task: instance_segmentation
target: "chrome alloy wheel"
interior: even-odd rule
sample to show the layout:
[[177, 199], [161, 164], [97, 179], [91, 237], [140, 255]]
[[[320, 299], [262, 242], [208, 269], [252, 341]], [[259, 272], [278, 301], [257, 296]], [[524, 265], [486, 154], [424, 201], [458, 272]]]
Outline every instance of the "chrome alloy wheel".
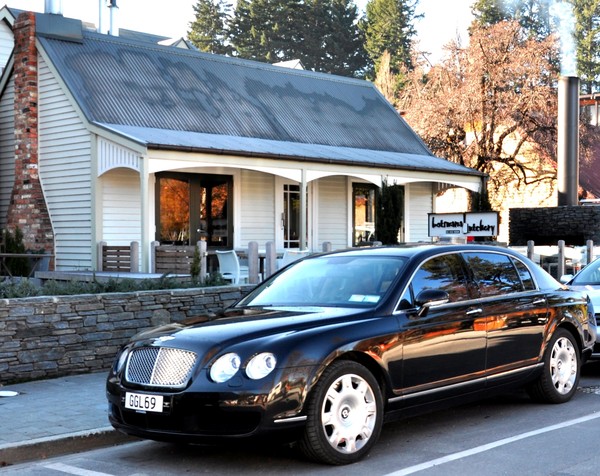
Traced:
[[570, 340], [562, 336], [555, 342], [551, 352], [549, 364], [552, 382], [556, 390], [561, 394], [568, 394], [573, 388], [577, 379], [578, 362], [577, 351]]
[[355, 374], [345, 374], [334, 381], [328, 389], [322, 405], [321, 416], [321, 423], [328, 442], [337, 451], [350, 454], [359, 450], [367, 443], [373, 432], [377, 419], [377, 406], [373, 390], [367, 381]]

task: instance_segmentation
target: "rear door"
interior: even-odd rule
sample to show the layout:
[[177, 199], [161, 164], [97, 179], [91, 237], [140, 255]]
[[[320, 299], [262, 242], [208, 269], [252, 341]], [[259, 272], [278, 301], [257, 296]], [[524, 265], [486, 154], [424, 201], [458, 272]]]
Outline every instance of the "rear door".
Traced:
[[526, 265], [516, 258], [504, 253], [484, 252], [465, 252], [463, 255], [472, 273], [479, 297], [475, 302], [477, 309], [480, 309], [480, 322], [485, 324], [488, 344], [486, 370], [489, 375], [499, 374], [537, 362], [540, 356], [544, 331], [548, 316], [548, 307], [545, 295], [536, 289], [533, 279]]

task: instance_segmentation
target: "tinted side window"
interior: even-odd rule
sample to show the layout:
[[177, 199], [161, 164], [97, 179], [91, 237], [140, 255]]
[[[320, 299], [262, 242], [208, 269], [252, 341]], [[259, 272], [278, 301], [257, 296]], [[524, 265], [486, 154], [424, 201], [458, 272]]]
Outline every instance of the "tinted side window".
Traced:
[[446, 291], [449, 294], [451, 302], [460, 301], [469, 299], [466, 282], [466, 278], [460, 258], [456, 255], [446, 255], [433, 258], [423, 263], [414, 276], [411, 284], [412, 292], [412, 302], [414, 305], [414, 298], [422, 291], [426, 289], [438, 289]]
[[531, 274], [529, 270], [524, 263], [517, 259], [511, 258], [514, 264], [521, 279], [523, 286], [526, 291], [535, 290], [536, 286]]
[[473, 274], [475, 282], [478, 286], [481, 297], [500, 295], [515, 292], [523, 291], [523, 285], [515, 267], [510, 257], [501, 254], [480, 252], [468, 253], [463, 255], [469, 266]]

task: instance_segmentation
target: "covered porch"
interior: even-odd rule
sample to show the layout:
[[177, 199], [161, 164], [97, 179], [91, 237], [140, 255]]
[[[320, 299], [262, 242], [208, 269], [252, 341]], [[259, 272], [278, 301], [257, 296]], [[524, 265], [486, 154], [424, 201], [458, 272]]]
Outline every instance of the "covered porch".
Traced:
[[[480, 191], [482, 184], [482, 175], [465, 173], [464, 168], [435, 157], [395, 153], [393, 159], [397, 161], [399, 154], [405, 162], [399, 170], [383, 152], [361, 151], [382, 164], [376, 167], [360, 166], [358, 159], [350, 161], [355, 151], [346, 149], [347, 158], [339, 164], [332, 160], [311, 161], [281, 156], [249, 157], [211, 151], [184, 152], [180, 150], [146, 149], [144, 155], [135, 149], [126, 150], [102, 139], [99, 143], [100, 157], [97, 173], [96, 193], [97, 197], [95, 243], [103, 242], [111, 246], [125, 246], [134, 241], [139, 243], [139, 273], [153, 273], [153, 249], [154, 245], [192, 246], [203, 241], [207, 246], [207, 269], [211, 269], [211, 257], [217, 249], [246, 250], [251, 242], [257, 242], [262, 250], [269, 243], [274, 243], [275, 253], [280, 255], [287, 249], [307, 249], [320, 252], [326, 242], [333, 250], [357, 246], [364, 236], [369, 236], [375, 221], [375, 198], [383, 180], [405, 187], [403, 241], [428, 241], [426, 221], [437, 185], [444, 184]], [[94, 252], [93, 262], [98, 263], [98, 248]], [[415, 165], [420, 160], [424, 165]]]

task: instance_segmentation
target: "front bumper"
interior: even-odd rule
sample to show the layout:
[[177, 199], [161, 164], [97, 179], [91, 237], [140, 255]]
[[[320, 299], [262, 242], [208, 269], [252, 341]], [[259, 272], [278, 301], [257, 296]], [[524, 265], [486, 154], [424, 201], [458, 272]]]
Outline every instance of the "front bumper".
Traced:
[[[216, 443], [220, 441], [270, 436], [276, 434], [280, 436], [287, 434], [293, 439], [304, 426], [304, 418], [300, 413], [304, 392], [290, 386], [277, 385], [273, 387], [272, 382], [266, 382], [252, 390], [244, 389], [215, 392], [196, 391], [193, 385], [186, 390], [176, 392], [134, 387], [130, 388], [124, 386], [113, 373], [107, 381], [107, 392], [109, 420], [112, 426], [123, 433], [143, 438], [162, 441], [177, 441], [191, 443]], [[149, 412], [125, 409], [125, 396], [127, 392], [163, 395], [163, 412]]]

